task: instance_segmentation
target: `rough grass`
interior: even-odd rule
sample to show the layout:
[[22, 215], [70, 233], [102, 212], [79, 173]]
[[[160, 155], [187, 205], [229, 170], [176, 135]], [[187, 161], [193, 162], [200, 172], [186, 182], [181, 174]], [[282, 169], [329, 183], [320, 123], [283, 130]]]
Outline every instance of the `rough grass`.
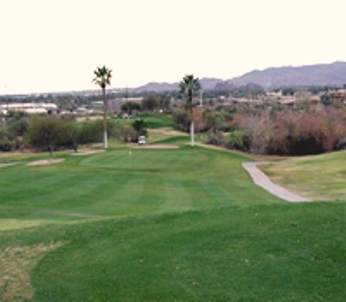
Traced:
[[259, 168], [265, 172], [274, 182], [306, 197], [309, 197], [316, 200], [346, 200], [346, 152], [343, 151], [326, 154], [292, 159], [288, 161], [280, 163], [268, 165], [260, 165]]
[[40, 244], [33, 246], [8, 247], [0, 252], [0, 301], [23, 301], [32, 298], [34, 291], [31, 284], [30, 274], [35, 266], [43, 257], [47, 253], [63, 245], [60, 241], [56, 243], [47, 245], [43, 244]]

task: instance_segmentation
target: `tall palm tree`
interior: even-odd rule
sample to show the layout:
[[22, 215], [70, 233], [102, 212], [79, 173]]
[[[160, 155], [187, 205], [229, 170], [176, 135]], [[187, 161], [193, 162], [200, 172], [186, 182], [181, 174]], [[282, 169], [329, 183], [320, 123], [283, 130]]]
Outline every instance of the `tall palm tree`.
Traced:
[[107, 108], [106, 91], [106, 86], [111, 84], [110, 83], [111, 73], [112, 71], [104, 66], [103, 67], [99, 67], [95, 70], [94, 71], [95, 77], [93, 81], [96, 85], [100, 86], [102, 90], [103, 100], [103, 127], [104, 133], [103, 137], [104, 147], [106, 149], [108, 148], [107, 133], [107, 125], [106, 112]]
[[198, 78], [194, 78], [194, 76], [192, 75], [186, 75], [183, 79], [179, 84], [180, 92], [184, 94], [188, 93], [187, 94], [187, 104], [189, 109], [191, 122], [190, 123], [190, 135], [191, 141], [190, 143], [191, 147], [194, 146], [194, 124], [193, 103], [193, 94], [201, 89], [201, 86]]

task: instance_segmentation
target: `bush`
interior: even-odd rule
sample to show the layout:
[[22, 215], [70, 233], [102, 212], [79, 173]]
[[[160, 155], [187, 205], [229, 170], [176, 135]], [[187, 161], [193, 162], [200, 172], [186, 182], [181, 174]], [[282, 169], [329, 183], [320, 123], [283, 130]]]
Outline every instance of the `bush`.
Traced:
[[140, 111], [141, 107], [142, 106], [138, 103], [133, 101], [127, 101], [121, 105], [121, 111], [124, 112], [129, 113], [127, 114], [132, 115], [132, 112], [135, 111]]
[[326, 107], [302, 113], [290, 112], [286, 112], [276, 117], [274, 124], [276, 125], [275, 134], [271, 142], [271, 148], [270, 153], [281, 154], [301, 155], [308, 154], [317, 154], [325, 152], [329, 152], [338, 149], [337, 144], [342, 138], [346, 136], [346, 124], [340, 111], [332, 107]]
[[73, 125], [71, 121], [67, 121], [53, 115], [49, 115], [47, 116], [35, 116], [29, 119], [29, 124], [28, 131], [25, 135], [26, 139], [30, 146], [38, 150], [47, 151], [47, 150], [51, 153], [59, 147], [66, 146], [70, 144], [70, 137], [72, 130]]
[[339, 150], [346, 150], [346, 137], [342, 139], [341, 139], [338, 141], [336, 149]]
[[[78, 146], [81, 145], [91, 144], [95, 143], [99, 143], [103, 141], [103, 120], [96, 120], [92, 121], [89, 120], [81, 122], [74, 122], [69, 138], [70, 140], [68, 146], [73, 148], [77, 153], [78, 150]], [[107, 130], [108, 137], [113, 137], [115, 132], [115, 122], [111, 120], [107, 120]]]
[[[218, 130], [222, 127], [223, 116], [221, 114], [212, 112], [211, 110], [203, 108], [194, 108], [194, 125], [196, 133], [209, 131], [212, 127], [214, 130], [214, 132]], [[172, 116], [175, 123], [177, 124], [179, 129], [185, 132], [189, 132], [189, 129], [191, 121], [190, 115], [184, 107], [180, 107], [180, 108], [174, 111]]]
[[204, 140], [204, 143], [209, 144], [226, 147], [228, 140], [227, 142], [227, 138], [222, 132], [218, 131], [215, 131], [217, 132], [210, 131], [207, 135]]
[[147, 131], [147, 124], [144, 120], [140, 119], [136, 119], [132, 124], [132, 126], [136, 132], [137, 134], [137, 140], [139, 136], [147, 136], [148, 132]]
[[248, 149], [248, 140], [246, 136], [244, 131], [241, 129], [233, 131], [229, 135], [229, 139], [226, 146], [227, 148], [240, 150], [243, 151], [247, 151]]
[[14, 144], [13, 140], [12, 140], [10, 135], [8, 131], [5, 127], [0, 127], [0, 151], [11, 151], [12, 147], [13, 149]]
[[260, 112], [260, 113], [256, 112], [236, 113], [234, 117], [235, 122], [239, 128], [243, 130], [244, 134], [247, 138], [248, 144], [248, 149], [251, 153], [258, 154], [264, 154], [268, 152], [269, 144], [272, 138], [273, 134], [272, 121], [271, 111], [267, 109]]
[[189, 115], [185, 109], [184, 107], [181, 107], [174, 111], [172, 117], [174, 121], [177, 125], [179, 129], [185, 132], [187, 132], [189, 131], [190, 119]]
[[291, 110], [280, 111], [267, 109], [261, 110], [245, 110], [237, 112], [234, 116], [234, 122], [237, 127], [243, 131], [239, 133], [233, 131], [230, 137], [229, 147], [249, 151], [256, 154], [302, 155], [309, 154], [317, 154], [337, 150], [343, 147], [343, 140], [346, 136], [346, 122], [342, 111], [332, 107], [318, 106], [307, 111], [298, 112]]
[[103, 141], [103, 121], [101, 120], [97, 120], [93, 121], [84, 121], [80, 123], [78, 136], [79, 144], [87, 144], [101, 142]]
[[137, 140], [137, 133], [136, 131], [131, 125], [127, 124], [121, 124], [117, 126], [114, 132], [113, 137], [120, 141], [125, 143], [132, 142], [136, 142]]

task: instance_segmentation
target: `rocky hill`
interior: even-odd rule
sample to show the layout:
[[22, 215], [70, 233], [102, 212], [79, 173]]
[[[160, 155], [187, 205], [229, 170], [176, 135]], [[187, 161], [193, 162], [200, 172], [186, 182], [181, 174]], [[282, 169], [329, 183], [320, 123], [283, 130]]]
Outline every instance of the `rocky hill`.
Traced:
[[266, 88], [272, 87], [303, 86], [313, 86], [336, 85], [341, 85], [346, 84], [346, 62], [336, 62], [329, 64], [321, 64], [295, 67], [287, 66], [283, 67], [269, 68], [261, 71], [259, 70], [255, 70], [238, 77], [233, 78], [227, 81], [228, 85], [232, 84], [238, 86], [246, 85], [250, 83], [258, 84]]
[[155, 82], [151, 82], [147, 84], [133, 89], [135, 93], [146, 92], [153, 92], [166, 91], [170, 91], [177, 90], [178, 88], [178, 84], [176, 83], [167, 83], [165, 82], [161, 83]]
[[[133, 90], [136, 92], [142, 92], [146, 91], [148, 92], [169, 91], [178, 90], [178, 83], [165, 83], [167, 82], [161, 83], [155, 82], [151, 82], [143, 86], [138, 87]], [[221, 79], [213, 78], [201, 78], [200, 81], [201, 85], [204, 90], [210, 90], [214, 89], [216, 85], [222, 81]]]
[[[235, 87], [251, 85], [259, 85], [265, 88], [286, 87], [299, 87], [314, 86], [337, 85], [342, 85], [346, 84], [346, 62], [335, 62], [330, 64], [319, 64], [295, 67], [289, 66], [268, 68], [263, 70], [255, 70], [238, 77], [232, 78], [226, 81], [216, 78], [204, 78], [200, 79], [203, 90], [233, 90]], [[152, 82], [132, 90], [136, 92], [153, 92], [178, 90], [178, 83], [162, 83]]]

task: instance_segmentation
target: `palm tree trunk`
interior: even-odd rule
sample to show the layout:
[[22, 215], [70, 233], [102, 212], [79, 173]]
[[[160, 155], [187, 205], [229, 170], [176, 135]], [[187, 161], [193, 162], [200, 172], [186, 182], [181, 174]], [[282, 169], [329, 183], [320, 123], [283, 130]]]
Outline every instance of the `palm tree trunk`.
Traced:
[[190, 135], [191, 139], [190, 146], [193, 147], [194, 145], [194, 122], [192, 119], [190, 126]]
[[192, 90], [189, 90], [188, 94], [189, 94], [188, 98], [189, 96], [190, 110], [190, 116], [191, 120], [190, 127], [190, 146], [193, 147], [194, 145], [194, 116], [193, 112], [192, 95]]
[[103, 86], [102, 90], [103, 98], [103, 133], [104, 131], [103, 135], [104, 149], [106, 149], [108, 148], [108, 144], [107, 127], [106, 110], [107, 110], [106, 97], [105, 89]]

